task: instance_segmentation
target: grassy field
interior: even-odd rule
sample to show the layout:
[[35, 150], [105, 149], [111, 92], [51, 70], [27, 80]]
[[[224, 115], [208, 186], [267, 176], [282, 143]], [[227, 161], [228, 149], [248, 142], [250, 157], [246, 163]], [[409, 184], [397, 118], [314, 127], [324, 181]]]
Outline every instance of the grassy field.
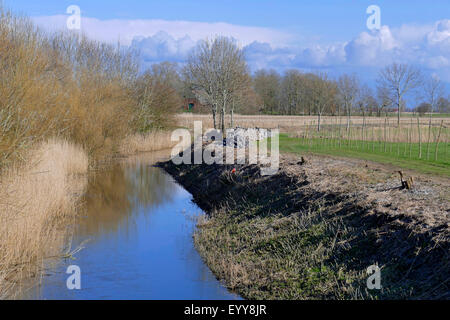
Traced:
[[[428, 174], [450, 176], [450, 120], [446, 114], [433, 114], [430, 122], [429, 114], [422, 117], [411, 114], [403, 114], [399, 128], [396, 120], [391, 117], [364, 117], [356, 115], [351, 117], [350, 122], [347, 129], [347, 118], [326, 116], [321, 119], [321, 130], [318, 132], [317, 117], [313, 116], [279, 116], [257, 115], [236, 115], [234, 119], [234, 125], [246, 128], [256, 127], [269, 129], [277, 127], [280, 131], [280, 148], [281, 152], [298, 153], [313, 153], [344, 157], [356, 158], [380, 163], [393, 165], [400, 168], [409, 169]], [[190, 114], [177, 115], [178, 125], [192, 129], [194, 121], [202, 121], [204, 129], [212, 127], [212, 115]], [[229, 117], [225, 120], [229, 124]]]
[[[247, 128], [255, 127], [271, 129], [278, 128], [282, 132], [294, 132], [302, 129], [306, 127], [314, 127], [317, 123], [317, 116], [297, 116], [275, 115], [243, 115], [235, 114], [233, 121], [235, 126]], [[177, 124], [182, 127], [192, 129], [195, 121], [201, 121], [204, 129], [213, 128], [213, 122], [212, 115], [208, 114], [202, 114], [185, 113], [176, 115]], [[355, 115], [351, 117], [351, 126], [363, 125], [364, 121], [367, 126], [374, 126], [383, 127], [386, 117], [364, 117]], [[321, 120], [323, 125], [331, 125], [336, 126], [339, 122], [344, 126], [346, 122], [346, 117], [327, 116], [323, 116]], [[445, 125], [450, 126], [450, 119], [447, 114], [433, 114], [432, 123], [432, 127], [438, 127], [443, 120]], [[415, 126], [418, 118], [408, 114], [401, 117], [401, 123], [403, 128], [409, 127], [412, 121]], [[429, 116], [419, 117], [420, 125], [426, 128], [429, 124]], [[393, 115], [387, 118], [391, 125], [396, 124], [396, 119]], [[226, 126], [230, 125], [230, 117], [228, 114], [225, 118]]]
[[[291, 137], [287, 134], [280, 134], [280, 152], [300, 153], [303, 154], [309, 152], [328, 155], [355, 158], [394, 165], [402, 168], [409, 169], [428, 174], [436, 174], [450, 177], [450, 143], [440, 143], [437, 155], [437, 160], [435, 160], [436, 143], [430, 143], [429, 149], [425, 143], [421, 145], [422, 155], [419, 159], [419, 143], [389, 142], [353, 140], [348, 140], [330, 139], [326, 141], [319, 138], [306, 139], [302, 138]], [[427, 159], [427, 147], [429, 151]]]

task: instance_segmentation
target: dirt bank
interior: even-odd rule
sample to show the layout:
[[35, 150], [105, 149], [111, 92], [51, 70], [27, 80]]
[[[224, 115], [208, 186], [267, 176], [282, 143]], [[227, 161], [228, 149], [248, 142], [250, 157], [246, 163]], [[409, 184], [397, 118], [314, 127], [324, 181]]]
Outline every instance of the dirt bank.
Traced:
[[[320, 157], [309, 157], [306, 164], [300, 164], [297, 156], [283, 155], [280, 170], [275, 176], [262, 177], [258, 165], [174, 165], [171, 161], [159, 164], [193, 195], [195, 202], [209, 215], [200, 221], [194, 238], [197, 249], [211, 269], [229, 288], [250, 299], [418, 299], [450, 299], [449, 245], [450, 241], [449, 214], [449, 181], [416, 176], [414, 190], [399, 190], [400, 183], [398, 173], [375, 166], [359, 162]], [[381, 290], [367, 290], [367, 267], [377, 264], [381, 269]]]

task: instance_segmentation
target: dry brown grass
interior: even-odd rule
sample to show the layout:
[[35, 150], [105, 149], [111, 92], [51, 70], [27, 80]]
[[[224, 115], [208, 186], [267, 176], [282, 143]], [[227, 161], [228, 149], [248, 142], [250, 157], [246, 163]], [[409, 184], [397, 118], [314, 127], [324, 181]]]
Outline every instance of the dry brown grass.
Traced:
[[[341, 118], [328, 116], [321, 119], [323, 136], [330, 138], [337, 137], [339, 125], [341, 126], [341, 136], [346, 139], [370, 141], [379, 141], [384, 140], [385, 128], [385, 118], [371, 117], [364, 118], [359, 116], [355, 116], [351, 117], [351, 122], [350, 135], [346, 131], [346, 117]], [[279, 128], [281, 132], [289, 133], [294, 137], [310, 137], [317, 129], [317, 116], [285, 116], [251, 115], [234, 115], [234, 125], [246, 128], [258, 127], [270, 129]], [[401, 126], [397, 129], [397, 119], [387, 118], [386, 129], [386, 138], [388, 142], [411, 142], [415, 143], [419, 142], [419, 131], [416, 118], [401, 118]], [[429, 118], [424, 117], [420, 119], [420, 141], [423, 143], [435, 141], [442, 120], [443, 122], [443, 129], [440, 142], [449, 141], [448, 128], [450, 128], [450, 118], [433, 118], [431, 124], [431, 132], [429, 129]], [[194, 121], [202, 121], [204, 130], [213, 127], [212, 116], [199, 114], [177, 114], [177, 122], [180, 126], [193, 129]], [[229, 116], [227, 116], [226, 123], [229, 123]], [[364, 123], [364, 131], [362, 129]]]
[[24, 279], [37, 278], [47, 258], [57, 256], [61, 253], [67, 237], [67, 226], [75, 216], [78, 203], [86, 185], [86, 175], [88, 168], [88, 159], [86, 154], [81, 148], [62, 140], [52, 139], [29, 152], [26, 165], [20, 167], [10, 168], [2, 174], [0, 184], [0, 298], [13, 298], [21, 291]]
[[167, 131], [152, 131], [144, 135], [140, 134], [131, 135], [123, 140], [119, 149], [119, 153], [122, 155], [133, 155], [137, 153], [145, 152], [158, 151], [168, 149], [173, 147], [177, 143], [171, 141], [171, 132]]
[[[289, 116], [267, 115], [244, 115], [234, 114], [234, 121], [236, 126], [244, 127], [277, 128], [284, 129], [308, 126], [317, 123], [317, 116]], [[203, 121], [203, 128], [212, 128], [213, 124], [212, 115], [204, 114], [185, 113], [177, 115], [177, 121], [180, 126], [192, 129], [194, 121]], [[380, 118], [376, 117], [366, 117], [366, 122], [368, 125], [373, 124], [384, 124], [384, 117]], [[324, 124], [329, 124], [338, 122], [337, 117], [323, 116], [321, 122]], [[364, 118], [360, 116], [352, 116], [351, 121], [353, 125], [362, 125]], [[401, 119], [401, 124], [405, 127], [410, 124], [411, 118], [405, 117]], [[433, 118], [433, 124], [439, 123], [442, 120], [450, 121], [450, 118]], [[421, 118], [421, 125], [428, 125], [428, 118]], [[230, 116], [226, 115], [226, 124], [229, 124], [230, 120]], [[342, 125], [346, 124], [346, 118], [342, 116]], [[396, 123], [396, 119], [390, 119], [392, 124]], [[417, 121], [414, 117], [413, 121]]]
[[[440, 122], [434, 120], [431, 125], [420, 123], [420, 131], [417, 125], [417, 119], [411, 124], [404, 124], [399, 128], [391, 122], [384, 128], [384, 122], [373, 123], [369, 126], [363, 128], [362, 125], [351, 127], [348, 133], [345, 128], [341, 128], [341, 131], [336, 127], [335, 122], [325, 124], [320, 134], [316, 132], [316, 125], [314, 124], [301, 128], [296, 128], [289, 132], [289, 137], [303, 138], [315, 136], [319, 136], [329, 138], [338, 138], [340, 133], [341, 138], [345, 139], [365, 141], [377, 141], [396, 142], [427, 143], [428, 141], [432, 143], [435, 142], [439, 134]], [[443, 125], [440, 138], [440, 142], [450, 141], [449, 137], [450, 120]]]
[[[415, 184], [414, 190], [403, 190], [398, 177], [391, 168], [358, 160], [340, 160], [309, 155], [306, 164], [300, 165], [298, 156], [284, 154], [280, 160], [280, 170], [276, 176], [262, 177], [254, 165], [219, 166], [212, 168], [207, 165], [175, 165], [170, 161], [160, 165], [194, 195], [195, 201], [209, 216], [199, 219], [194, 239], [196, 247], [213, 273], [231, 289], [249, 299], [446, 299], [449, 294], [447, 279], [449, 278], [448, 261], [449, 243], [448, 214], [449, 204], [441, 194], [448, 194], [449, 180], [438, 180], [423, 176], [414, 176]], [[382, 290], [368, 290], [366, 268], [374, 263], [382, 268]], [[225, 179], [234, 166], [237, 170], [232, 179]]]

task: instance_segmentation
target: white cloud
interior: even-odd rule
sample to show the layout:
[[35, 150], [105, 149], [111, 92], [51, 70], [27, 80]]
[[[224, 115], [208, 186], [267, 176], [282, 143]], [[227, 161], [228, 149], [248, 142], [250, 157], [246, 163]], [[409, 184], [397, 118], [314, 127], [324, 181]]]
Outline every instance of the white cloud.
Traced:
[[[247, 47], [248, 55], [251, 59], [259, 59], [259, 65], [269, 64], [273, 61], [283, 64], [285, 68], [294, 67], [302, 68], [363, 67], [381, 67], [394, 61], [415, 64], [423, 68], [435, 70], [441, 74], [448, 73], [450, 66], [450, 20], [441, 20], [432, 25], [419, 26], [415, 25], [405, 25], [398, 28], [390, 28], [384, 25], [380, 30], [363, 32], [348, 42], [329, 45], [319, 45], [298, 49], [289, 47], [282, 50], [273, 48], [268, 44], [258, 43], [258, 45], [251, 45]], [[446, 80], [450, 76], [443, 76]]]
[[382, 26], [380, 30], [369, 32], [363, 32], [357, 37], [345, 45], [346, 59], [348, 63], [362, 65], [376, 65], [381, 57], [385, 59], [386, 54], [393, 58], [398, 54], [399, 44], [392, 34], [388, 26]]
[[[82, 29], [88, 36], [104, 42], [115, 43], [120, 39], [120, 43], [140, 49], [145, 65], [166, 60], [181, 62], [185, 60], [189, 52], [199, 40], [220, 35], [232, 37], [243, 47], [251, 69], [270, 68], [281, 70], [292, 68], [310, 69], [319, 68], [337, 69], [341, 70], [359, 68], [363, 70], [376, 69], [394, 61], [412, 63], [439, 74], [442, 79], [450, 82], [450, 20], [443, 20], [427, 25], [418, 25], [410, 24], [395, 28], [384, 26], [379, 31], [364, 31], [349, 41], [327, 45], [309, 45], [301, 48], [301, 34], [295, 37], [289, 34], [267, 28], [234, 25], [225, 23], [213, 23], [182, 21], [150, 20], [100, 20], [93, 18], [82, 18]], [[37, 23], [47, 29], [52, 30], [65, 28], [67, 16], [34, 17]]]
[[[185, 21], [151, 20], [124, 20], [120, 19], [106, 20], [101, 20], [94, 18], [82, 17], [81, 25], [82, 27], [82, 32], [92, 38], [109, 43], [116, 43], [120, 38], [120, 42], [125, 45], [130, 45], [135, 37], [151, 37], [162, 31], [174, 38], [182, 38], [188, 35], [192, 40], [196, 41], [220, 35], [232, 37], [239, 40], [240, 44], [244, 46], [254, 41], [266, 42], [276, 47], [286, 44], [292, 40], [292, 36], [286, 33], [268, 28], [235, 25], [221, 22], [214, 23]], [[54, 16], [48, 16], [34, 17], [33, 20], [41, 26], [48, 30], [65, 29], [68, 16], [64, 15], [56, 15]]]
[[295, 58], [293, 62], [301, 67], [311, 68], [312, 67], [328, 67], [332, 66], [339, 65], [345, 62], [345, 52], [344, 47], [341, 43], [336, 45], [324, 46], [316, 46], [305, 49], [298, 53]]
[[444, 46], [448, 49], [450, 49], [450, 20], [441, 20], [436, 23], [435, 26], [432, 31], [427, 34], [427, 40], [430, 45], [440, 45]]
[[131, 45], [134, 48], [140, 51], [144, 63], [151, 63], [166, 60], [181, 62], [185, 60], [190, 50], [195, 47], [197, 42], [193, 40], [188, 36], [185, 36], [179, 39], [174, 38], [164, 31], [160, 31], [153, 36], [145, 37], [140, 36], [133, 39]]

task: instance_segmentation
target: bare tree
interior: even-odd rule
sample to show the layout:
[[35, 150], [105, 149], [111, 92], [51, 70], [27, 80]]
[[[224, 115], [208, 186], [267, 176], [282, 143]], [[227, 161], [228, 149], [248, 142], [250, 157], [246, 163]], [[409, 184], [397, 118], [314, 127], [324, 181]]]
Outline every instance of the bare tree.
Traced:
[[363, 121], [362, 128], [363, 136], [366, 129], [367, 124], [366, 117], [367, 112], [371, 112], [373, 107], [376, 102], [374, 98], [373, 97], [372, 90], [366, 85], [362, 85], [359, 91], [357, 104], [360, 111], [363, 117]]
[[436, 110], [437, 110], [437, 106], [439, 99], [443, 96], [444, 92], [444, 86], [441, 80], [436, 76], [432, 76], [429, 80], [425, 82], [424, 87], [424, 92], [426, 101], [431, 105], [431, 111], [430, 118], [432, 113]]
[[212, 111], [214, 128], [217, 128], [216, 116], [218, 107], [218, 92], [217, 85], [215, 82], [214, 59], [211, 41], [201, 41], [193, 51], [189, 57], [186, 65], [183, 71], [184, 77], [190, 88], [203, 105], [210, 105]]
[[281, 83], [281, 95], [280, 99], [284, 108], [284, 113], [291, 115], [296, 114], [301, 101], [302, 75], [298, 70], [288, 70], [285, 74]]
[[402, 102], [404, 98], [410, 91], [419, 87], [421, 83], [422, 77], [419, 70], [406, 64], [393, 63], [380, 71], [378, 82], [378, 85], [386, 91], [388, 97], [392, 104], [396, 106], [398, 115], [398, 126], [400, 125], [400, 121]]
[[253, 83], [255, 91], [262, 99], [264, 112], [273, 114], [279, 105], [279, 96], [281, 77], [275, 70], [271, 70], [267, 71], [263, 69], [256, 72], [253, 78]]
[[[415, 111], [421, 116], [425, 115], [426, 113], [430, 113], [431, 115], [431, 112], [430, 112], [432, 108], [430, 104], [426, 102], [421, 102], [415, 109]], [[430, 126], [431, 124], [431, 116], [430, 118]]]
[[220, 125], [223, 132], [225, 129], [225, 116], [228, 103], [231, 101], [232, 95], [245, 85], [248, 73], [248, 69], [243, 52], [231, 39], [224, 37], [218, 37], [213, 40], [206, 40], [201, 42], [193, 51], [190, 56], [184, 69], [185, 78], [189, 81], [193, 90], [201, 100], [211, 105], [215, 129], [217, 127], [216, 116], [218, 111], [220, 111]]
[[318, 121], [317, 130], [320, 131], [321, 129], [321, 119], [323, 114], [327, 107], [329, 108], [334, 102], [336, 96], [337, 88], [336, 83], [330, 79], [326, 73], [318, 73], [316, 77], [312, 81], [313, 94], [314, 104], [318, 117]]
[[440, 79], [436, 76], [433, 76], [429, 79], [428, 79], [424, 85], [424, 89], [425, 97], [428, 103], [429, 107], [429, 124], [428, 133], [427, 150], [426, 152], [427, 156], [427, 160], [429, 157], [429, 153], [431, 138], [432, 116], [434, 110], [436, 110], [439, 99], [443, 96], [444, 92], [444, 86]]
[[173, 115], [179, 107], [181, 103], [181, 98], [175, 87], [181, 83], [175, 64], [163, 62], [159, 64], [155, 64], [148, 70], [139, 77], [135, 83], [134, 89], [138, 99], [137, 107], [135, 112], [134, 121], [134, 126], [142, 133], [146, 132], [151, 129], [160, 129], [169, 125], [173, 119]]
[[304, 80], [302, 84], [301, 97], [301, 102], [305, 111], [310, 116], [314, 113], [315, 109], [315, 107], [314, 86], [317, 80], [318, 76], [312, 73], [308, 73], [304, 75]]
[[386, 108], [391, 105], [391, 101], [389, 97], [389, 93], [387, 89], [382, 87], [378, 87], [377, 90], [377, 116], [380, 117], [381, 117], [381, 115]]
[[448, 98], [441, 97], [438, 101], [437, 106], [438, 112], [441, 113], [449, 113], [450, 111], [450, 97]]
[[230, 126], [234, 128], [234, 113], [237, 108], [243, 109], [248, 106], [255, 103], [255, 101], [251, 101], [257, 97], [251, 86], [251, 79], [250, 74], [244, 74], [240, 80], [242, 79], [241, 86], [236, 89], [230, 96], [229, 100], [230, 108]]
[[357, 105], [359, 110], [365, 119], [366, 114], [369, 110], [371, 102], [372, 102], [371, 97], [372, 99], [372, 90], [366, 85], [362, 85], [359, 91], [357, 102]]
[[355, 75], [347, 75], [345, 74], [340, 77], [338, 81], [338, 90], [339, 98], [344, 106], [344, 110], [347, 116], [347, 131], [349, 130], [350, 124], [351, 112], [353, 108], [359, 93], [359, 81]]

